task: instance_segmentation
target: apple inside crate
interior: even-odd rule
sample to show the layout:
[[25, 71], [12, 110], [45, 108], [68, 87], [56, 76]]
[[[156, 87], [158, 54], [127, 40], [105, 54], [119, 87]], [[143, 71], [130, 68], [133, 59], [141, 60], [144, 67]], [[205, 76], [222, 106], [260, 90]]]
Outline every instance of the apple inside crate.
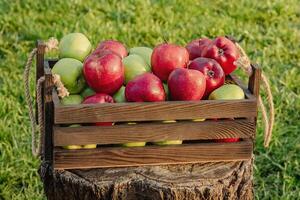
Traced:
[[[60, 101], [52, 80], [52, 73], [64, 73], [52, 67], [61, 64], [66, 65], [75, 60], [45, 60], [42, 66], [46, 78], [44, 89], [46, 131], [45, 136], [45, 155], [52, 163], [55, 169], [97, 168], [190, 163], [246, 160], [251, 159], [253, 152], [253, 142], [256, 131], [258, 81], [260, 71], [256, 66], [252, 65], [253, 73], [246, 88], [236, 76], [231, 74], [225, 75], [220, 75], [220, 79], [207, 85], [212, 91], [200, 90], [197, 85], [207, 84], [201, 70], [210, 70], [216, 78], [221, 69], [217, 62], [207, 58], [197, 58], [190, 62], [190, 70], [184, 68], [165, 70], [159, 70], [160, 62], [152, 62], [152, 71], [156, 71], [157, 77], [149, 72], [150, 54], [152, 54], [151, 59], [175, 51], [182, 51], [182, 58], [175, 57], [171, 59], [183, 61], [182, 65], [186, 65], [190, 56], [184, 49], [177, 46], [171, 46], [160, 45], [153, 50], [144, 48], [129, 50], [129, 57], [125, 51], [120, 51], [113, 55], [99, 49], [119, 44], [113, 41], [107, 41], [98, 46], [94, 52], [106, 55], [107, 62], [115, 62], [115, 70], [121, 70], [119, 63], [123, 57], [125, 77], [110, 77], [115, 87], [105, 88], [107, 83], [103, 82], [96, 88], [103, 88], [96, 94], [91, 88], [81, 89], [81, 96], [74, 94], [79, 91], [70, 91], [72, 95]], [[151, 80], [152, 85], [140, 94], [134, 94], [132, 78], [133, 73], [135, 77], [135, 82], [141, 82], [147, 79]], [[189, 85], [181, 82], [180, 76], [192, 77], [197, 75], [197, 81], [190, 84], [198, 88], [190, 89]], [[166, 91], [161, 95], [147, 95], [147, 90]], [[85, 60], [90, 66], [99, 61], [96, 56]], [[143, 52], [138, 56], [146, 58], [144, 62], [131, 52]], [[228, 91], [233, 91], [234, 100], [227, 99]], [[85, 70], [93, 70], [93, 67], [86, 67], [83, 73], [94, 75]], [[175, 91], [175, 85], [182, 85], [182, 91]], [[95, 84], [88, 81], [92, 79], [87, 74], [85, 78], [89, 85]], [[233, 84], [219, 87], [225, 81]], [[140, 70], [132, 69], [131, 65], [137, 65]], [[117, 86], [125, 81], [128, 86]], [[203, 62], [211, 64], [203, 68]], [[75, 66], [73, 70], [74, 74], [79, 70]], [[173, 101], [163, 101], [167, 99], [171, 97]], [[136, 102], [124, 102], [125, 98], [130, 101]], [[204, 100], [196, 100], [204, 96]], [[164, 84], [158, 79], [165, 80]], [[141, 102], [139, 101], [152, 101], [156, 102]], [[77, 82], [80, 86], [80, 77]], [[74, 90], [79, 89], [75, 85]], [[218, 90], [212, 90], [218, 86]], [[143, 77], [140, 81], [138, 77]], [[182, 94], [187, 94], [187, 98]]]

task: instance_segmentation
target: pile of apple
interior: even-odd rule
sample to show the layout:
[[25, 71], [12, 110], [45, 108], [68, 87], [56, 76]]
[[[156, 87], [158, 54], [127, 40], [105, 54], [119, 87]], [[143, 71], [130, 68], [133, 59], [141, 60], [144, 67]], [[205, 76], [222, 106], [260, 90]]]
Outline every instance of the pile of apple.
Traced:
[[[59, 45], [59, 50], [60, 60], [53, 66], [52, 73], [60, 75], [62, 82], [69, 92], [69, 96], [62, 99], [61, 103], [65, 105], [78, 104], [108, 103], [123, 102], [154, 102], [170, 100], [171, 101], [198, 101], [202, 99], [208, 99], [212, 100], [223, 99], [244, 99], [244, 92], [240, 87], [234, 84], [225, 84], [225, 77], [236, 69], [235, 61], [239, 58], [239, 52], [234, 43], [230, 40], [224, 37], [218, 37], [213, 40], [207, 38], [203, 38], [192, 41], [184, 47], [173, 44], [165, 43], [157, 45], [153, 50], [148, 47], [136, 47], [132, 48], [127, 51], [125, 45], [118, 41], [112, 40], [107, 40], [99, 43], [97, 47], [93, 50], [90, 42], [86, 36], [81, 33], [71, 33], [62, 38]], [[182, 141], [175, 140], [167, 141], [156, 142], [157, 145], [182, 144]], [[90, 148], [96, 148], [96, 144], [80, 146], [76, 145], [65, 147], [69, 149]], [[144, 146], [146, 142], [130, 142], [122, 145], [127, 147], [136, 146]], [[108, 122], [100, 122], [95, 124], [98, 126], [110, 126], [114, 123]], [[216, 141], [233, 142], [239, 140], [235, 138]], [[165, 121], [162, 123], [173, 123], [177, 121]], [[135, 124], [135, 122], [130, 122], [127, 124]]]

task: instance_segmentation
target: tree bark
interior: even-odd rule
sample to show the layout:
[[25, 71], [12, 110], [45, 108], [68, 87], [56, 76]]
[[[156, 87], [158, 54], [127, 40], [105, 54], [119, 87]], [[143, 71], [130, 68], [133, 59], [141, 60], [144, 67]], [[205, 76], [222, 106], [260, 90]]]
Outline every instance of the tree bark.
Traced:
[[177, 165], [115, 168], [80, 170], [52, 170], [50, 166], [46, 163], [42, 163], [40, 170], [40, 174], [44, 184], [45, 193], [48, 199], [63, 200], [73, 200], [116, 199], [126, 200], [135, 199], [173, 200], [212, 199], [253, 199], [252, 165], [253, 161], [249, 160], [247, 161], [225, 162], [206, 163]]

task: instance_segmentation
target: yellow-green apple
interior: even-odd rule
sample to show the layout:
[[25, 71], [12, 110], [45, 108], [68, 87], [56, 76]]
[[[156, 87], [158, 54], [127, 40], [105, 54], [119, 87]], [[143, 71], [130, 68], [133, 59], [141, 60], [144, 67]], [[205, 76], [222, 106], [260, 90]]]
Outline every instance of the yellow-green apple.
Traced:
[[159, 45], [154, 48], [151, 58], [151, 65], [153, 73], [157, 76], [163, 81], [167, 81], [170, 73], [175, 69], [178, 68], [186, 68], [189, 61], [189, 55], [187, 49], [183, 47], [177, 45], [165, 43]]
[[168, 86], [172, 101], [173, 100], [182, 101], [195, 100], [199, 100], [203, 97], [205, 90], [206, 86], [206, 82], [205, 77], [202, 72], [195, 70], [191, 69], [179, 68], [173, 71], [170, 75], [168, 81]]
[[[182, 140], [168, 140], [164, 141], [154, 142], [154, 144], [163, 146], [166, 145], [175, 145], [182, 144]], [[176, 123], [176, 121], [174, 120], [167, 120], [165, 121], [161, 122], [163, 123]]]
[[90, 52], [92, 48], [92, 46], [90, 42], [86, 36], [84, 34], [80, 33], [71, 33], [66, 35], [61, 39], [61, 40], [59, 44], [59, 57], [62, 58], [73, 58], [78, 60], [82, 62], [87, 56]]
[[223, 70], [221, 66], [215, 60], [208, 58], [199, 57], [190, 62], [188, 68], [191, 69], [197, 70], [203, 73], [205, 77], [206, 81], [206, 88], [204, 96], [206, 99], [210, 93], [224, 84], [225, 80], [225, 75]]
[[147, 64], [149, 69], [149, 70], [146, 71], [150, 71], [151, 65], [151, 57], [153, 50], [151, 48], [147, 47], [134, 47], [130, 49], [129, 52], [130, 55], [135, 54], [141, 56]]
[[[146, 142], [131, 142], [127, 143], [121, 144], [121, 146], [128, 147], [141, 147], [146, 145]], [[130, 125], [134, 125], [138, 123], [134, 122], [129, 122], [126, 124]]]
[[122, 58], [126, 57], [128, 54], [127, 50], [126, 49], [125, 45], [118, 41], [114, 40], [107, 40], [98, 44], [97, 48], [94, 50], [93, 54], [97, 54], [104, 50], [108, 50], [114, 53]]
[[114, 53], [108, 51], [102, 55], [96, 54], [92, 54], [85, 60], [83, 68], [83, 73], [86, 81], [89, 86], [97, 93], [103, 93], [112, 95], [123, 85], [124, 79], [124, 68], [121, 57], [120, 57]]
[[[83, 99], [80, 95], [70, 95], [68, 96], [67, 96], [60, 100], [61, 104], [64, 105], [73, 105], [82, 104], [80, 103], [84, 100]], [[80, 145], [70, 145], [66, 146], [63, 146], [64, 149], [74, 150], [75, 149], [81, 149], [82, 146]], [[78, 124], [74, 124], [72, 125], [68, 126], [70, 127], [80, 127], [80, 125]]]
[[[99, 103], [97, 104], [104, 103], [113, 103], [115, 102], [113, 98], [110, 95], [102, 93], [97, 93], [84, 99], [83, 104], [94, 104]], [[114, 124], [111, 122], [98, 122], [94, 124], [97, 126], [111, 126]]]
[[86, 145], [82, 145], [82, 148], [85, 149], [93, 149], [97, 148], [97, 144], [88, 144]]
[[192, 41], [186, 45], [186, 48], [189, 54], [189, 60], [192, 60], [196, 58], [201, 57], [202, 52], [205, 47], [209, 45], [212, 41], [210, 39], [206, 38], [201, 38]]
[[125, 96], [127, 101], [130, 102], [150, 102], [161, 101], [165, 101], [166, 95], [161, 81], [158, 77], [153, 74], [148, 72], [143, 74], [136, 77], [132, 80], [127, 83], [125, 90]]
[[115, 101], [115, 102], [120, 103], [122, 102], [126, 102], [125, 93], [125, 88], [123, 85], [114, 95], [113, 97]]
[[229, 100], [244, 99], [245, 97], [243, 89], [238, 86], [234, 84], [225, 84], [212, 92], [209, 96], [209, 100]]
[[91, 96], [95, 94], [95, 91], [89, 87], [87, 87], [81, 92], [81, 96], [84, 98], [89, 97], [87, 96]]
[[[209, 96], [209, 99], [212, 100], [233, 100], [244, 99], [245, 97], [243, 89], [238, 86], [234, 84], [226, 84], [213, 91]], [[239, 141], [239, 138], [227, 138], [223, 139], [216, 139], [215, 142], [235, 142]]]
[[125, 70], [125, 84], [126, 84], [131, 80], [137, 76], [143, 74], [147, 72], [149, 68], [148, 67], [146, 63], [143, 59], [143, 58], [138, 55], [134, 54], [128, 56], [123, 59], [123, 63]]
[[52, 69], [52, 73], [60, 75], [61, 80], [65, 87], [66, 87], [70, 94], [75, 94], [80, 93], [85, 86], [85, 81], [82, 72], [83, 68], [83, 64], [79, 61], [73, 58], [62, 58], [56, 63]]

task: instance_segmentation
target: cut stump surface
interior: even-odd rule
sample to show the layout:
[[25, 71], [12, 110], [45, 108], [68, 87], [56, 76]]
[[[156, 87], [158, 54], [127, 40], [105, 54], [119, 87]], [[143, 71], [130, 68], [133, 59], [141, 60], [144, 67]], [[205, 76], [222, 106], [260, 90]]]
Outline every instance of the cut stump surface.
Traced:
[[65, 200], [63, 199], [72, 200], [117, 199], [125, 200], [136, 199], [152, 199], [156, 200], [165, 199], [171, 200], [216, 199], [253, 199], [252, 164], [252, 160], [247, 161], [206, 163], [177, 165], [153, 166], [97, 169], [83, 170], [51, 170], [47, 163], [42, 163], [40, 170], [40, 174], [43, 181], [46, 195], [48, 199]]

